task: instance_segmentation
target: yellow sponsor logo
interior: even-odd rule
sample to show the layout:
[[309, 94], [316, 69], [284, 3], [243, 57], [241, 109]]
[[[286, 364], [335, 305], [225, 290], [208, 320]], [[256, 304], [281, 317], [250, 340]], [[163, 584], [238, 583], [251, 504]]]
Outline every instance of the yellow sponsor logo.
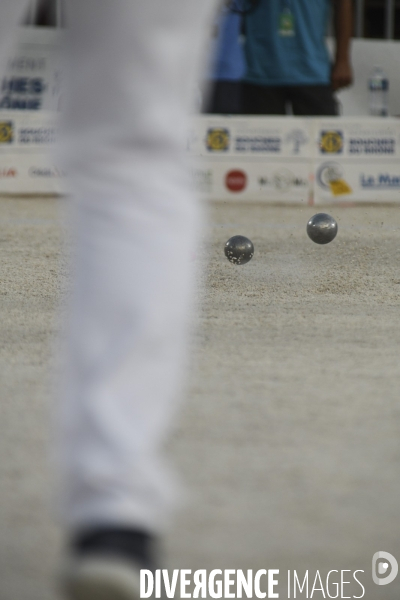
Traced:
[[11, 143], [13, 142], [14, 132], [13, 123], [10, 121], [0, 121], [0, 144], [4, 144]]
[[322, 153], [331, 154], [337, 154], [342, 152], [343, 148], [343, 136], [341, 131], [322, 131], [320, 139], [320, 148]]
[[352, 189], [347, 183], [344, 179], [337, 179], [339, 180], [335, 180], [329, 181], [329, 186], [333, 195], [336, 196], [344, 195], [352, 193]]
[[224, 128], [212, 128], [207, 131], [206, 146], [209, 151], [214, 151], [221, 152], [229, 150], [230, 139], [230, 135], [228, 130]]
[[334, 197], [345, 195], [352, 194], [353, 190], [344, 178], [343, 168], [338, 162], [324, 162], [318, 169], [316, 176], [317, 182], [322, 188], [331, 192]]

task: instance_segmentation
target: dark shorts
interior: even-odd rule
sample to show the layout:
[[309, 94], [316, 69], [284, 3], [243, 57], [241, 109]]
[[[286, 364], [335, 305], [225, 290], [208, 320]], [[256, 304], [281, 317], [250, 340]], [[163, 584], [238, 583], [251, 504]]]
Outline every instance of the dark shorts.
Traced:
[[238, 81], [230, 81], [219, 80], [212, 82], [210, 87], [208, 99], [206, 102], [206, 106], [202, 112], [210, 114], [242, 114], [241, 92], [242, 83]]
[[338, 114], [338, 107], [331, 85], [303, 86], [284, 86], [280, 87], [256, 85], [248, 83], [242, 83], [242, 110], [243, 114], [260, 115], [272, 114], [277, 115], [284, 115], [289, 113], [288, 109], [291, 105], [291, 111], [294, 115], [305, 116], [314, 116], [318, 115], [335, 116]]

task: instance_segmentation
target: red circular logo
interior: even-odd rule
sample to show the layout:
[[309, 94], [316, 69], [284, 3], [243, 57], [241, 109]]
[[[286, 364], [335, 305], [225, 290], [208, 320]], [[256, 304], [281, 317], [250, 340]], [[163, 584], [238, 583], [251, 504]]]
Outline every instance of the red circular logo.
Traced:
[[226, 186], [230, 191], [235, 192], [239, 192], [245, 189], [247, 182], [247, 177], [246, 173], [240, 170], [231, 170], [226, 174], [225, 181]]

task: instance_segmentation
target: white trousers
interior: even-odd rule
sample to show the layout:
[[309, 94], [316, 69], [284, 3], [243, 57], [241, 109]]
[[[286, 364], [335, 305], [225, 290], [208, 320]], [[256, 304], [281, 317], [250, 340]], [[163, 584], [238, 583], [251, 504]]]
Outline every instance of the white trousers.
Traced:
[[[66, 0], [68, 29], [67, 33], [64, 132], [61, 152], [73, 195], [73, 233], [75, 237], [72, 296], [67, 329], [66, 375], [58, 428], [63, 520], [70, 529], [106, 525], [139, 527], [158, 532], [166, 522], [175, 492], [163, 460], [162, 446], [175, 409], [185, 360], [187, 329], [193, 266], [190, 257], [197, 243], [200, 213], [189, 184], [185, 152], [187, 114], [202, 50], [207, 37], [214, 0]], [[0, 0], [0, 40], [19, 17], [26, 0]]]

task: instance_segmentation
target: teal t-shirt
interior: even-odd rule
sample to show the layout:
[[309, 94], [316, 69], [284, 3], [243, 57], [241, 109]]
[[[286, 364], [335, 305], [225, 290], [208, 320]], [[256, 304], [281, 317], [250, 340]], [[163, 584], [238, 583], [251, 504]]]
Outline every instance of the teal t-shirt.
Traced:
[[245, 31], [246, 35], [245, 48], [247, 67], [245, 81], [255, 84], [270, 86], [295, 85], [320, 85], [329, 84], [331, 68], [330, 58], [325, 41], [331, 5], [331, 0], [260, 0], [256, 8], [245, 17]]

